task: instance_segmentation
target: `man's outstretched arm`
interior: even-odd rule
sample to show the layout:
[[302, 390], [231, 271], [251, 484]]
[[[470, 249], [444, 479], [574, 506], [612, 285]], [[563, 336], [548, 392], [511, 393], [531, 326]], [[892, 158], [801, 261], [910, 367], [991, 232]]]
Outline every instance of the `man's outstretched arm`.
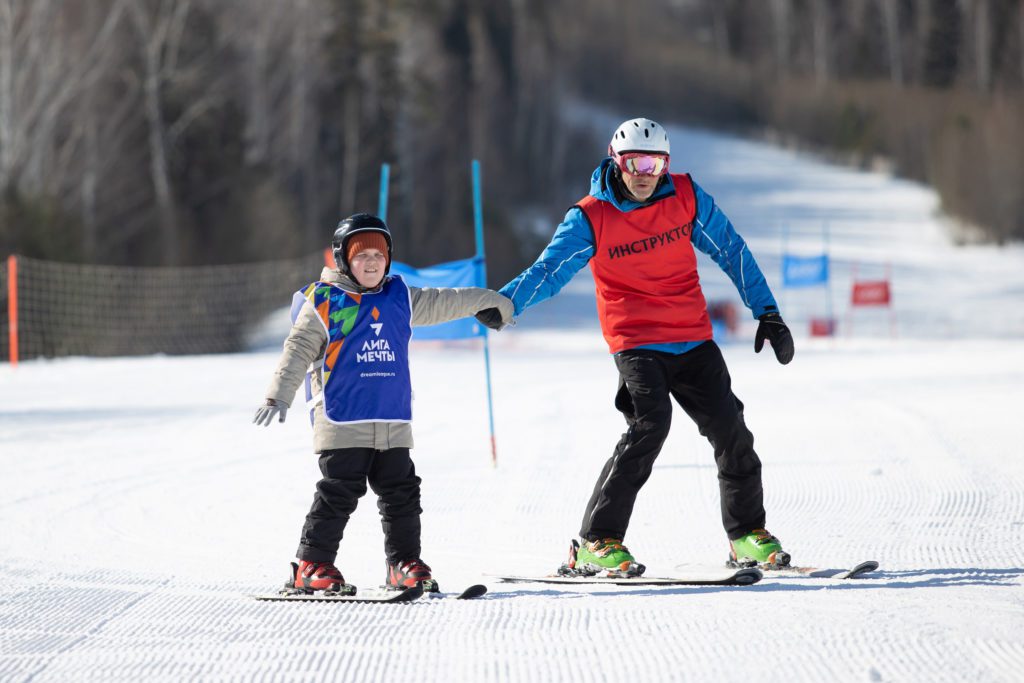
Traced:
[[586, 218], [581, 209], [573, 207], [567, 213], [548, 245], [533, 264], [498, 291], [512, 300], [516, 316], [528, 308], [554, 296], [570, 281], [575, 274], [587, 264], [594, 253], [594, 238]]

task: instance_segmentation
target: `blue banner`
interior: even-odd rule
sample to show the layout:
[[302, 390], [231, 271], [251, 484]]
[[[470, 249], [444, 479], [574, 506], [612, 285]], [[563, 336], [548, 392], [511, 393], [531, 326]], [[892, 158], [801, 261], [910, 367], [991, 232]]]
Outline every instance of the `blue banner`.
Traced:
[[827, 283], [829, 278], [829, 260], [827, 254], [811, 257], [794, 256], [788, 254], [783, 256], [782, 270], [783, 274], [783, 287], [804, 287]]
[[[426, 287], [471, 287], [482, 286], [484, 262], [482, 258], [471, 258], [463, 260], [444, 263], [420, 269], [414, 268], [398, 261], [392, 263], [391, 272], [402, 276], [409, 286], [421, 288]], [[413, 331], [413, 340], [444, 340], [480, 337], [484, 336], [484, 328], [472, 317], [470, 317], [438, 325], [415, 327]]]

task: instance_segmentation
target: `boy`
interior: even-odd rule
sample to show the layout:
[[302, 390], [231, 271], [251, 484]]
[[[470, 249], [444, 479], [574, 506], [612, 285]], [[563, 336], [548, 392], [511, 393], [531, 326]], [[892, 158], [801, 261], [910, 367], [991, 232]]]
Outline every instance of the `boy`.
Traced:
[[407, 286], [400, 276], [388, 276], [393, 254], [392, 236], [384, 220], [369, 214], [357, 214], [340, 221], [331, 244], [338, 269], [323, 268], [320, 279], [297, 293], [298, 312], [293, 305], [294, 323], [264, 402], [253, 422], [268, 426], [276, 416], [282, 423], [299, 384], [307, 377], [307, 396], [311, 397], [315, 450], [322, 476], [304, 525], [293, 571], [293, 587], [307, 592], [322, 590], [351, 593], [334, 562], [347, 521], [368, 483], [377, 495], [385, 538], [388, 587], [398, 589], [422, 583], [425, 590], [438, 591], [429, 567], [420, 558], [420, 482], [411, 459], [411, 389], [407, 351], [413, 326], [438, 324], [492, 309], [507, 323], [512, 317], [512, 303], [505, 297], [483, 288], [416, 288]]

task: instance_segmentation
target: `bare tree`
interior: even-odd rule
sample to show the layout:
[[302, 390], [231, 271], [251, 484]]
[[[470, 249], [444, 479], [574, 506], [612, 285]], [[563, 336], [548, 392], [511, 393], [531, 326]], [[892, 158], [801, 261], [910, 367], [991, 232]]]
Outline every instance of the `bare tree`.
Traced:
[[829, 42], [829, 26], [830, 14], [828, 4], [825, 0], [812, 0], [813, 42], [813, 63], [816, 83], [820, 86], [828, 82], [830, 75]]
[[345, 80], [344, 92], [343, 119], [344, 152], [341, 182], [340, 213], [346, 215], [352, 213], [356, 206], [359, 174], [361, 127], [361, 106], [362, 86], [360, 82], [360, 73], [358, 55], [360, 44], [357, 37], [361, 34], [359, 27], [360, 13], [353, 13], [345, 19], [350, 25], [346, 33], [351, 36], [353, 44], [349, 45], [347, 56], [349, 63]]
[[[150, 0], [146, 2], [134, 1], [127, 3], [139, 42], [142, 69], [141, 88], [149, 157], [149, 172], [157, 208], [162, 263], [174, 266], [182, 261], [182, 232], [171, 172], [171, 151], [191, 124], [222, 101], [221, 77], [205, 63], [216, 58], [215, 51], [205, 50], [188, 63], [182, 62], [183, 45], [188, 37], [186, 27], [196, 5], [192, 0]], [[172, 113], [167, 104], [168, 92], [187, 93], [186, 104]]]
[[1020, 63], [1020, 73], [1021, 85], [1024, 86], [1024, 0], [1019, 0], [1018, 5], [1018, 55]]
[[277, 122], [275, 114], [276, 99], [274, 86], [276, 81], [275, 72], [280, 69], [280, 62], [275, 58], [280, 52], [280, 36], [288, 37], [294, 29], [294, 14], [287, 11], [287, 6], [277, 0], [250, 0], [234, 8], [232, 12], [223, 13], [222, 29], [235, 43], [243, 59], [245, 116], [245, 161], [253, 165], [265, 163], [270, 159], [273, 135]]
[[467, 115], [469, 127], [468, 145], [468, 157], [482, 159], [486, 151], [486, 138], [488, 134], [488, 117], [491, 101], [488, 85], [495, 83], [495, 71], [492, 65], [488, 38], [483, 10], [478, 3], [471, 3], [468, 12], [467, 28], [471, 46], [468, 57], [470, 76], [470, 89]]
[[779, 74], [784, 75], [788, 74], [789, 66], [790, 22], [790, 0], [770, 0], [769, 6], [771, 10], [773, 23], [773, 40], [775, 64]]
[[927, 52], [927, 39], [929, 34], [930, 10], [930, 0], [912, 0], [911, 6], [913, 15], [911, 28], [912, 41], [910, 52], [910, 60], [907, 77], [908, 81], [921, 83], [924, 79], [926, 58]]
[[62, 125], [72, 102], [101, 78], [112, 53], [109, 41], [120, 20], [126, 0], [120, 0], [109, 7], [98, 24], [70, 30], [63, 1], [39, 0], [30, 4], [8, 0], [0, 0], [0, 188], [15, 184], [32, 193], [41, 193], [59, 191], [81, 131], [70, 126], [71, 135], [67, 135]]
[[6, 189], [10, 183], [14, 162], [13, 148], [14, 134], [13, 110], [14, 98], [14, 85], [13, 70], [15, 51], [15, 15], [13, 0], [0, 0], [0, 190]]
[[538, 160], [549, 154], [551, 164], [538, 164], [537, 168], [545, 169], [545, 184], [558, 183], [567, 152], [566, 138], [555, 130], [560, 124], [553, 112], [560, 111], [565, 99], [565, 93], [560, 62], [552, 53], [552, 48], [547, 42], [544, 27], [546, 4], [537, 0], [514, 0], [511, 4], [513, 39], [516, 47], [515, 78], [516, 90], [514, 101], [516, 106], [513, 118], [514, 148], [525, 152], [527, 161]]
[[176, 201], [173, 194], [169, 161], [168, 123], [164, 113], [164, 83], [174, 76], [177, 66], [181, 38], [191, 6], [191, 0], [158, 0], [154, 3], [134, 2], [131, 6], [131, 14], [141, 45], [143, 69], [143, 96], [145, 116], [148, 128], [148, 142], [150, 158], [150, 174], [158, 209], [160, 242], [164, 263], [175, 266], [180, 260], [180, 240]]
[[973, 26], [973, 31], [975, 84], [979, 90], [988, 91], [991, 87], [992, 74], [991, 53], [991, 11], [990, 0], [973, 0], [971, 4], [971, 15]]
[[710, 7], [715, 49], [717, 54], [722, 58], [727, 59], [731, 53], [731, 45], [729, 37], [728, 24], [728, 9], [725, 2], [722, 1], [710, 2]]
[[902, 85], [904, 81], [901, 36], [900, 32], [898, 3], [891, 0], [877, 0], [883, 18], [887, 50], [887, 55], [891, 82], [896, 85]]

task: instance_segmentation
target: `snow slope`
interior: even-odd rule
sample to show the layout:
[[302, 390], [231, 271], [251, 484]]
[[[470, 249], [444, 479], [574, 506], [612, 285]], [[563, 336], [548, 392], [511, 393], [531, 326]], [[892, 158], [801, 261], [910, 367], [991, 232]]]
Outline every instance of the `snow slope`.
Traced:
[[[516, 328], [491, 338], [499, 465], [490, 462], [480, 350], [419, 344], [414, 352], [418, 473], [424, 478], [424, 555], [446, 591], [484, 580], [492, 592], [473, 602], [436, 601], [402, 606], [258, 603], [246, 594], [272, 590], [283, 580], [318, 475], [307, 422], [297, 409], [284, 424], [259, 429], [249, 424], [277, 355], [41, 361], [0, 368], [0, 472], [0, 681], [134, 680], [524, 681], [750, 681], [766, 676], [798, 681], [1017, 681], [1024, 666], [1024, 468], [1018, 425], [1024, 380], [1024, 252], [1019, 248], [951, 247], [931, 192], [907, 183], [831, 167], [791, 153], [693, 131], [673, 130], [674, 164], [684, 161], [748, 239], [797, 333], [797, 357], [786, 368], [751, 350], [752, 322], [724, 350], [763, 462], [769, 525], [801, 564], [836, 567], [877, 558], [883, 571], [860, 581], [767, 578], [755, 587], [592, 588], [496, 583], [481, 575], [501, 568], [546, 573], [561, 561], [597, 474], [624, 426], [611, 404], [617, 378], [594, 322], [591, 286], [583, 275], [559, 297], [526, 313]], [[726, 553], [710, 449], [680, 410], [674, 430], [636, 507], [627, 542], [653, 576], [722, 562]], [[834, 313], [844, 321], [850, 263], [858, 259], [864, 272], [892, 263], [899, 336], [891, 339], [885, 311], [857, 311], [853, 336], [808, 339], [805, 320], [819, 313], [823, 292], [782, 293], [777, 286], [780, 225], [789, 226], [791, 245], [813, 250], [826, 217], [836, 260]], [[338, 562], [349, 581], [370, 588], [384, 580], [381, 529], [371, 494], [353, 516]], [[730, 296], [730, 287], [707, 259], [701, 262], [709, 297]]]

